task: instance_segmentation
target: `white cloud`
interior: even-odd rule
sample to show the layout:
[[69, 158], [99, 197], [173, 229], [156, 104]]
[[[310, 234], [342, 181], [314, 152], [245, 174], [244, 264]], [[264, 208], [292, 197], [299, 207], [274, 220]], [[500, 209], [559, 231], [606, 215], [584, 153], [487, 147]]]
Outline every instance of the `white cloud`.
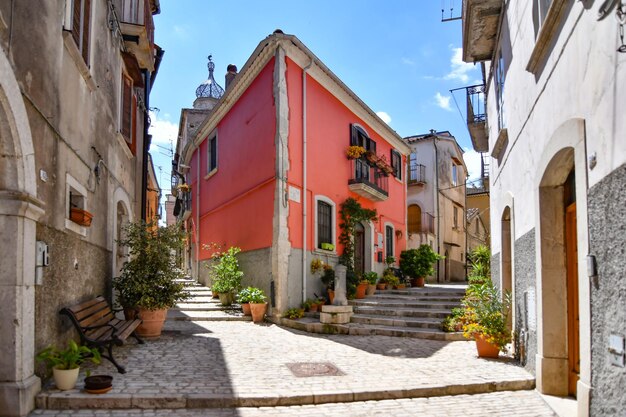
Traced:
[[470, 182], [481, 178], [481, 154], [472, 149], [465, 147], [463, 157], [465, 163], [467, 167], [469, 177], [467, 182]]
[[452, 55], [450, 63], [451, 68], [449, 73], [444, 76], [444, 79], [449, 80], [458, 80], [463, 83], [467, 83], [470, 78], [469, 73], [476, 70], [474, 64], [464, 62], [462, 59], [462, 48], [457, 48], [451, 47]]
[[178, 125], [167, 120], [159, 119], [157, 113], [150, 111], [151, 126], [150, 124], [149, 132], [152, 136], [151, 152], [156, 145], [168, 145], [171, 143], [174, 147], [178, 133]]
[[401, 61], [402, 63], [410, 66], [414, 66], [417, 64], [414, 61], [409, 58], [403, 57], [402, 56]]
[[452, 109], [450, 106], [450, 101], [451, 97], [449, 96], [444, 96], [437, 92], [434, 97], [436, 101], [437, 106], [443, 109], [448, 111], [452, 111]]
[[189, 32], [186, 27], [185, 27], [178, 25], [174, 25], [172, 29], [175, 36], [181, 39], [185, 39], [189, 38]]
[[389, 125], [392, 119], [391, 118], [386, 112], [382, 111], [376, 113], [378, 117], [380, 117], [385, 123]]

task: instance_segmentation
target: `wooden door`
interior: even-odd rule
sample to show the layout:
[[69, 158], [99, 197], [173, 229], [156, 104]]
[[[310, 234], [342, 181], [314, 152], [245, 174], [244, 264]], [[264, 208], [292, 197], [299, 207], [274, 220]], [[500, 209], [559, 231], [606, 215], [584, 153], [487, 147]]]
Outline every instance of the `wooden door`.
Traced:
[[568, 359], [569, 363], [568, 386], [570, 395], [576, 395], [576, 385], [579, 378], [580, 370], [579, 322], [578, 287], [578, 276], [576, 218], [576, 204], [575, 202], [566, 207], [565, 222], [566, 266], [567, 266], [567, 296], [568, 318]]
[[364, 272], [365, 268], [365, 231], [363, 226], [361, 223], [357, 223], [355, 228], [354, 243], [354, 265], [355, 271], [359, 276]]

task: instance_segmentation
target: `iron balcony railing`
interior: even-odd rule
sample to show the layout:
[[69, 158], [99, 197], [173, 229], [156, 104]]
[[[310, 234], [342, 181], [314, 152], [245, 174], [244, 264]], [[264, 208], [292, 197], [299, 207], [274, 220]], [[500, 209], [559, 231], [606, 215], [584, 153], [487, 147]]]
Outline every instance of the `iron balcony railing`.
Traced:
[[388, 195], [388, 175], [376, 166], [372, 166], [365, 158], [351, 160], [352, 164], [351, 171], [353, 175], [348, 182], [350, 184], [362, 184], [371, 188], [387, 197]]
[[475, 85], [466, 87], [467, 111], [467, 123], [483, 123], [486, 121], [485, 100], [485, 85], [481, 84], [482, 85]]
[[408, 184], [426, 184], [425, 166], [421, 164], [413, 164], [409, 166], [409, 173]]

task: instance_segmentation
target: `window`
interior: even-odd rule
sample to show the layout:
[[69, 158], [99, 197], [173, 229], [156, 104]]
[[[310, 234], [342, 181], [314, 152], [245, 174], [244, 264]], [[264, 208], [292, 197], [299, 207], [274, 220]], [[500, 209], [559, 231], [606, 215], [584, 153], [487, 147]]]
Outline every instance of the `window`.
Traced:
[[394, 231], [393, 226], [387, 225], [385, 226], [386, 246], [386, 257], [394, 256], [393, 239]]
[[134, 131], [133, 126], [133, 115], [135, 106], [134, 105], [133, 84], [132, 79], [123, 72], [122, 80], [121, 105], [120, 132], [130, 146], [133, 142]]
[[421, 208], [417, 205], [410, 205], [408, 208], [408, 233], [420, 233], [421, 229]]
[[535, 32], [535, 37], [537, 37], [540, 29], [544, 22], [549, 9], [552, 2], [552, 0], [533, 0], [533, 20]]
[[218, 155], [217, 144], [217, 135], [215, 134], [208, 140], [207, 149], [207, 173], [211, 173], [217, 169], [217, 159]]
[[402, 158], [399, 152], [395, 151], [396, 150], [391, 150], [391, 165], [393, 170], [393, 174], [397, 179], [401, 180], [402, 178]]
[[457, 186], [458, 184], [458, 170], [457, 166], [453, 161], [452, 166], [451, 180], [452, 186]]
[[65, 227], [70, 230], [83, 236], [86, 236], [86, 228], [71, 220], [71, 214], [72, 208], [84, 210], [87, 210], [87, 190], [84, 186], [68, 173], [66, 176], [66, 200], [65, 223]]
[[[315, 244], [316, 249], [330, 250], [334, 252], [335, 236], [335, 205], [333, 201], [324, 196], [315, 196], [315, 203], [316, 204], [315, 219], [316, 226], [315, 233]], [[333, 245], [333, 249], [329, 249], [327, 245]]]
[[478, 236], [479, 236], [479, 222], [478, 217], [475, 222], [475, 235]]
[[91, 5], [91, 0], [68, 0], [71, 4], [71, 24], [69, 29], [76, 44], [86, 64], [89, 64], [90, 23]]
[[494, 72], [495, 76], [494, 81], [496, 96], [496, 101], [498, 113], [498, 126], [500, 130], [506, 127], [504, 115], [505, 114], [504, 105], [504, 97], [503, 93], [505, 81], [505, 63], [502, 52], [500, 49], [497, 59], [496, 59]]
[[363, 128], [356, 124], [349, 125], [351, 130], [350, 139], [350, 146], [361, 146], [367, 150], [376, 153], [376, 142], [369, 138], [368, 134]]
[[458, 207], [455, 206], [453, 209], [453, 227], [454, 229], [458, 229]]

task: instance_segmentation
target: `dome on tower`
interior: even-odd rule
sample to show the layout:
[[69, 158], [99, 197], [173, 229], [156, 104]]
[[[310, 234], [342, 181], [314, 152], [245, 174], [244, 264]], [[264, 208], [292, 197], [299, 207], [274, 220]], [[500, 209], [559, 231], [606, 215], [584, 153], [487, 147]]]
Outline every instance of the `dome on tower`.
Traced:
[[220, 99], [224, 93], [224, 89], [215, 81], [213, 73], [215, 65], [212, 61], [212, 55], [209, 55], [208, 58], [208, 64], [207, 64], [209, 75], [207, 80], [198, 86], [196, 90], [196, 97], [199, 98], [203, 97], [208, 98]]

